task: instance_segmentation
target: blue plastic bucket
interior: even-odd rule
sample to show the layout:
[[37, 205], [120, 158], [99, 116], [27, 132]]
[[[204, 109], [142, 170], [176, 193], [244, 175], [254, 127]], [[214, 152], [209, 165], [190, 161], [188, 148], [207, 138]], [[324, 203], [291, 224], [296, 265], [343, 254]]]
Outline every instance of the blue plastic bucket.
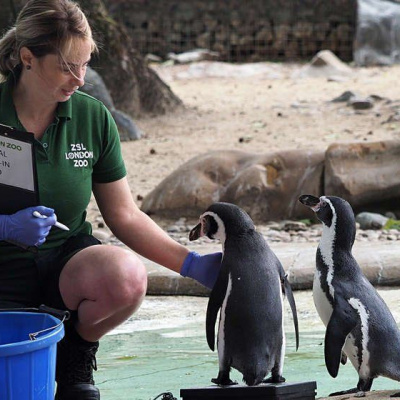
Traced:
[[[0, 400], [54, 400], [55, 384], [55, 372], [57, 343], [64, 337], [64, 328], [60, 320], [48, 314], [42, 313], [20, 312], [0, 312]], [[35, 338], [31, 340], [32, 333]]]

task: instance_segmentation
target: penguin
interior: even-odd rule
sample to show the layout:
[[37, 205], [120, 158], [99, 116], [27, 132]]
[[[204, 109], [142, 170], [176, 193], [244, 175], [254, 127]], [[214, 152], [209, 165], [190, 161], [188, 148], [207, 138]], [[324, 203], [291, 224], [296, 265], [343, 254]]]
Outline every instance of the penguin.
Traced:
[[[374, 379], [381, 375], [399, 381], [400, 377], [400, 331], [387, 305], [364, 275], [352, 253], [356, 230], [355, 218], [352, 208], [348, 202], [340, 197], [328, 196], [317, 197], [310, 195], [301, 195], [299, 201], [313, 210], [323, 225], [322, 235], [316, 253], [316, 271], [314, 276], [313, 289], [314, 304], [320, 317], [326, 328], [324, 343], [325, 364], [330, 375], [336, 379], [340, 364], [344, 364], [348, 358], [358, 373], [359, 378], [356, 388], [330, 394], [335, 395], [353, 393], [357, 393], [356, 397], [365, 397], [365, 392], [370, 391]], [[391, 396], [400, 398], [400, 392]]]
[[[220, 271], [209, 298], [206, 315], [206, 335], [208, 344], [211, 350], [215, 350], [215, 326], [218, 312], [220, 312], [217, 340], [219, 367], [218, 376], [210, 381], [221, 386], [237, 384], [230, 379], [231, 366], [243, 374], [243, 380], [249, 387], [263, 383], [278, 383], [286, 381], [282, 375], [285, 351], [285, 336], [283, 322], [283, 298], [286, 294], [292, 310], [296, 336], [296, 351], [299, 343], [298, 325], [295, 301], [290, 285], [280, 262], [268, 245], [264, 237], [256, 231], [253, 221], [246, 212], [234, 204], [219, 202], [213, 204], [200, 216], [199, 224], [192, 229], [189, 235], [191, 242], [203, 236], [220, 240], [223, 248], [223, 254]], [[271, 378], [265, 378], [271, 372]]]

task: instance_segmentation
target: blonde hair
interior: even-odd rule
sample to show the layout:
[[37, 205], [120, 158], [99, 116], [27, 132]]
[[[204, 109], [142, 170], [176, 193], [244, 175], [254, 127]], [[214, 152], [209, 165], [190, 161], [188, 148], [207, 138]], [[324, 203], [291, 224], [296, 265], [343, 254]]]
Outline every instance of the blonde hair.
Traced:
[[97, 46], [92, 36], [92, 32], [86, 17], [78, 5], [78, 4], [70, 0], [29, 0], [18, 15], [15, 26], [8, 30], [0, 40], [0, 81], [5, 79], [10, 74], [21, 70], [20, 48], [26, 47], [32, 52], [35, 57], [41, 57], [50, 54], [59, 54], [62, 60], [70, 51], [76, 39], [90, 40], [93, 53], [97, 51]]

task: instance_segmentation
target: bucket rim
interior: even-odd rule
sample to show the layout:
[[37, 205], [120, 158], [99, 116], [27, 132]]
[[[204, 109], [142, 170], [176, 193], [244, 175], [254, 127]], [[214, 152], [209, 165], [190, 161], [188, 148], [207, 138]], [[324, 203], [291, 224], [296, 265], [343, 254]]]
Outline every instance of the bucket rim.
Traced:
[[[64, 327], [62, 323], [59, 326], [60, 320], [52, 315], [45, 313], [26, 312], [16, 311], [17, 312], [9, 311], [0, 311], [0, 318], [5, 315], [6, 316], [13, 317], [18, 316], [18, 318], [24, 317], [41, 318], [50, 319], [55, 325], [53, 330], [49, 331], [33, 340], [29, 339], [10, 343], [0, 344], [0, 357], [6, 356], [10, 356], [25, 353], [36, 351], [54, 345], [64, 337]], [[33, 333], [38, 329], [32, 329]]]

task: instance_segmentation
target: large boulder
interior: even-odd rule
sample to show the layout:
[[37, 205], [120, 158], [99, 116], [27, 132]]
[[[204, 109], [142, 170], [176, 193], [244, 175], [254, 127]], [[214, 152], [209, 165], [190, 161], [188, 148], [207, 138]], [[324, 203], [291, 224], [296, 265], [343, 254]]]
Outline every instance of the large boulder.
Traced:
[[297, 200], [300, 194], [331, 195], [343, 197], [352, 205], [355, 212], [369, 211], [384, 212], [388, 210], [400, 214], [399, 200], [400, 196], [400, 141], [388, 140], [379, 142], [331, 144], [326, 151], [291, 150], [265, 154], [255, 154], [238, 151], [216, 151], [200, 155], [188, 161], [166, 178], [151, 192], [143, 199], [142, 210], [147, 213], [169, 218], [188, 217], [198, 217], [212, 202], [223, 201], [234, 203], [246, 210], [257, 223], [275, 220], [305, 218], [313, 218], [314, 214], [300, 204]]
[[389, 65], [400, 62], [400, 5], [391, 1], [379, 0], [358, 0], [358, 17], [355, 41], [354, 42], [354, 60], [356, 64], [360, 66], [383, 65]]
[[109, 109], [118, 127], [121, 139], [122, 140], [135, 140], [140, 139], [142, 133], [131, 117], [122, 111], [117, 109], [111, 96], [101, 76], [93, 68], [88, 67], [86, 72], [85, 83], [81, 90], [90, 95], [103, 102], [105, 106]]
[[324, 193], [328, 195], [334, 195], [342, 197], [349, 201], [355, 210], [378, 210], [385, 207], [393, 211], [400, 208], [399, 202], [400, 196], [400, 141], [391, 140], [377, 142], [332, 144], [327, 148], [325, 160], [325, 182]]
[[147, 213], [173, 218], [181, 216], [190, 217], [198, 217], [212, 202], [221, 201], [234, 203], [247, 211], [255, 221], [259, 222], [289, 218], [309, 218], [313, 214], [297, 201], [298, 196], [304, 193], [320, 195], [322, 190], [322, 183], [324, 160], [324, 151], [289, 150], [266, 154], [254, 154], [238, 151], [215, 151], [195, 157], [184, 164], [164, 180], [151, 192], [143, 199], [142, 210]]

